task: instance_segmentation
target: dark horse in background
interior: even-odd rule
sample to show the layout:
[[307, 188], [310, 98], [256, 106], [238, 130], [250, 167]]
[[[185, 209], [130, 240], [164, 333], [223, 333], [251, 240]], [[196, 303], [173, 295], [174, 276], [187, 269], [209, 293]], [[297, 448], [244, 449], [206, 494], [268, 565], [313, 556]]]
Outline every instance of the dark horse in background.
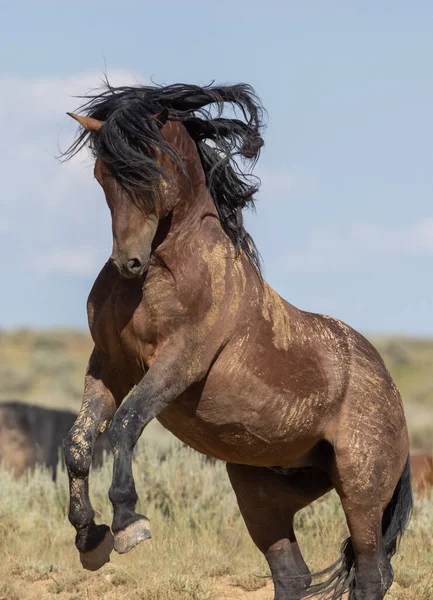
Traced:
[[[336, 599], [349, 589], [351, 600], [381, 600], [394, 579], [390, 561], [411, 512], [411, 496], [408, 434], [400, 395], [378, 353], [364, 337], [337, 319], [300, 311], [280, 297], [261, 277], [257, 250], [243, 226], [242, 209], [253, 202], [256, 184], [244, 171], [258, 158], [261, 146], [262, 106], [248, 85], [198, 87], [180, 84], [164, 87], [110, 87], [88, 98], [76, 118], [82, 127], [66, 158], [88, 144], [95, 158], [95, 177], [103, 189], [112, 216], [113, 252], [94, 284], [88, 300], [89, 327], [95, 343], [86, 374], [83, 407], [63, 446], [70, 479], [70, 520], [76, 529], [76, 543], [84, 567], [95, 570], [108, 561], [112, 548], [123, 554], [150, 536], [148, 518], [135, 512], [137, 497], [132, 471], [133, 448], [147, 424], [155, 417], [176, 436], [196, 450], [224, 461], [249, 533], [268, 561], [275, 586], [275, 600], [297, 599], [320, 593]], [[315, 583], [300, 553], [293, 527], [294, 514], [333, 488], [339, 493], [350, 532], [339, 561], [322, 573], [322, 581]], [[88, 473], [95, 440], [107, 427], [114, 454], [113, 480], [109, 492], [114, 511], [112, 527], [96, 525], [88, 493]], [[227, 104], [233, 109], [226, 117], [223, 110]]]
[[[4, 464], [18, 477], [28, 471], [32, 471], [38, 465], [43, 465], [50, 470], [53, 480], [56, 480], [61, 444], [77, 418], [77, 412], [48, 408], [17, 401], [0, 402], [0, 462]], [[107, 434], [103, 434], [96, 442], [92, 458], [92, 466], [99, 467], [103, 464], [104, 453], [111, 453], [111, 447]]]

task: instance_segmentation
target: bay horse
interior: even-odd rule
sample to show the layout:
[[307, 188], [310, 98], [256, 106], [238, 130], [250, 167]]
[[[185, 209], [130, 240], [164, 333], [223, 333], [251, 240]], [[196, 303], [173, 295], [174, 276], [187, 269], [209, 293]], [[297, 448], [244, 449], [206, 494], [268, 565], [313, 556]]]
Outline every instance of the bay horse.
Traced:
[[[76, 530], [76, 544], [84, 567], [94, 571], [108, 561], [112, 549], [123, 554], [151, 536], [147, 517], [135, 512], [137, 496], [132, 470], [133, 448], [147, 424], [155, 417], [180, 440], [200, 452], [226, 462], [228, 474], [250, 535], [269, 563], [277, 600], [297, 599], [319, 594], [338, 600], [348, 589], [352, 600], [381, 600], [394, 579], [390, 562], [410, 515], [412, 502], [407, 428], [400, 395], [378, 353], [364, 337], [337, 319], [298, 310], [279, 296], [261, 277], [259, 253], [243, 225], [242, 210], [253, 203], [258, 185], [250, 174], [262, 146], [263, 108], [252, 88], [245, 84], [201, 87], [190, 85], [108, 87], [87, 97], [78, 114], [68, 113], [81, 124], [77, 138], [64, 155], [66, 160], [87, 145], [95, 158], [94, 176], [103, 189], [112, 218], [113, 252], [91, 289], [87, 309], [94, 346], [87, 369], [82, 408], [63, 445], [70, 483], [70, 521]], [[350, 533], [338, 562], [322, 572], [322, 580], [315, 584], [297, 544], [293, 523], [295, 513], [334, 488], [340, 496]], [[109, 495], [114, 510], [112, 526], [96, 524], [88, 493], [89, 468], [95, 440], [107, 428], [114, 455], [113, 477]]]

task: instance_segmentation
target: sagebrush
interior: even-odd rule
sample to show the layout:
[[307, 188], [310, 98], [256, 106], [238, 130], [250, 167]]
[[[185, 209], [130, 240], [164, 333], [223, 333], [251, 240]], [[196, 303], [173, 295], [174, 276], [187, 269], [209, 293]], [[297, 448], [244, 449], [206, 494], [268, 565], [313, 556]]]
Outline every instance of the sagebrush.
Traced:
[[[0, 599], [9, 600], [66, 598], [72, 600], [104, 599], [109, 600], [209, 600], [232, 595], [219, 596], [217, 582], [223, 580], [233, 592], [240, 587], [244, 598], [248, 598], [248, 592], [266, 585], [269, 574], [266, 562], [254, 546], [243, 524], [222, 462], [213, 463], [174, 440], [160, 448], [157, 438], [146, 444], [146, 431], [136, 454], [134, 469], [140, 501], [139, 509], [150, 518], [153, 537], [125, 556], [112, 555], [112, 562], [95, 574], [82, 570], [74, 544], [74, 531], [67, 519], [67, 477], [60, 469], [56, 483], [43, 468], [17, 481], [4, 469], [0, 469], [0, 582]], [[389, 595], [390, 599], [426, 600], [433, 598], [433, 495], [417, 499], [409, 531], [404, 536], [399, 553], [394, 559], [395, 583]], [[310, 568], [318, 570], [329, 565], [339, 554], [339, 546], [347, 534], [345, 521], [336, 493], [331, 493], [298, 514], [297, 528], [300, 544]], [[91, 473], [92, 502], [97, 512], [97, 521], [111, 522], [111, 505], [108, 499], [108, 490], [111, 480], [111, 462], [108, 458], [103, 467]]]

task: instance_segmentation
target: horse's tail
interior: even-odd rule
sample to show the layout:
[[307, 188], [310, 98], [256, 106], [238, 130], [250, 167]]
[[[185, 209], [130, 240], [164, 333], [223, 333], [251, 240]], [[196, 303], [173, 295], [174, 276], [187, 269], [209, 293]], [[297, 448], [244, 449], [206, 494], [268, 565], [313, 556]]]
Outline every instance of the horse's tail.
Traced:
[[[390, 502], [385, 509], [382, 519], [382, 535], [386, 553], [389, 559], [394, 555], [398, 547], [398, 543], [406, 528], [412, 513], [413, 504], [410, 467], [410, 457], [408, 456], [403, 472], [398, 482]], [[309, 586], [304, 598], [318, 596], [326, 600], [340, 600], [347, 591], [352, 588], [355, 575], [355, 557], [350, 536], [342, 545], [342, 554], [336, 562], [326, 569], [320, 572], [312, 574], [311, 578], [326, 577], [325, 581]]]
[[399, 540], [406, 529], [412, 513], [413, 505], [410, 464], [410, 456], [408, 456], [403, 472], [397, 485], [392, 498], [385, 510], [382, 520], [382, 528], [383, 538], [388, 558], [391, 558], [396, 552]]

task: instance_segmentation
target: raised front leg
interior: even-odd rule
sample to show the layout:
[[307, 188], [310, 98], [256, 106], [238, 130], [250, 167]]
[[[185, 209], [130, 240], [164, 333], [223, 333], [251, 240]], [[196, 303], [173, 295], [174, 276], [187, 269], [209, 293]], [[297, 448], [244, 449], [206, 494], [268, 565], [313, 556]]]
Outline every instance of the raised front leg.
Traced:
[[113, 537], [107, 525], [96, 525], [94, 521], [95, 514], [89, 499], [88, 478], [95, 441], [108, 425], [117, 407], [115, 396], [109, 386], [109, 366], [107, 358], [102, 354], [94, 350], [91, 356], [86, 374], [84, 394], [81, 409], [73, 426], [64, 442], [64, 455], [69, 477], [70, 491], [70, 497], [69, 520], [76, 530], [76, 546], [80, 553], [80, 557], [83, 567], [90, 570], [96, 570], [109, 561], [109, 555], [113, 548]]
[[132, 471], [132, 456], [133, 450], [145, 426], [193, 383], [201, 378], [200, 368], [189, 367], [180, 357], [183, 353], [172, 350], [160, 354], [140, 383], [132, 390], [115, 416], [108, 430], [114, 453], [113, 477], [109, 495], [114, 511], [112, 529], [114, 536], [114, 549], [120, 553], [126, 553], [140, 542], [150, 537], [149, 522], [145, 516], [135, 512], [135, 506], [138, 498]]

